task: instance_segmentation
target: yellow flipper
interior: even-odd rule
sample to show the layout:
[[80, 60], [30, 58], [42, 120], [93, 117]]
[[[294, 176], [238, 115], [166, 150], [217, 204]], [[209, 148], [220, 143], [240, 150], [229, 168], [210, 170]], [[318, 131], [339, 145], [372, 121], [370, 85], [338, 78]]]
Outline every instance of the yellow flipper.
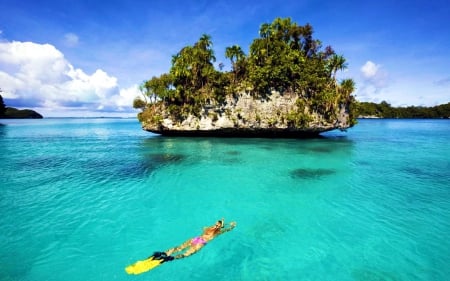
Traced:
[[148, 271], [158, 266], [165, 261], [162, 259], [156, 259], [155, 260], [153, 256], [143, 261], [138, 261], [135, 263], [125, 268], [126, 272], [129, 274], [140, 274]]

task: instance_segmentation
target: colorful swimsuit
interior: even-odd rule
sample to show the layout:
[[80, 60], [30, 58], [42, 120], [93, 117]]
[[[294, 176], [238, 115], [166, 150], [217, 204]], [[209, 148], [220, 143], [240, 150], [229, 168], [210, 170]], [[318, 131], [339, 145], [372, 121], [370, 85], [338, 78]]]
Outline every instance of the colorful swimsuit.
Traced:
[[204, 245], [208, 242], [205, 239], [200, 236], [196, 237], [191, 240], [192, 245], [196, 246], [199, 245]]

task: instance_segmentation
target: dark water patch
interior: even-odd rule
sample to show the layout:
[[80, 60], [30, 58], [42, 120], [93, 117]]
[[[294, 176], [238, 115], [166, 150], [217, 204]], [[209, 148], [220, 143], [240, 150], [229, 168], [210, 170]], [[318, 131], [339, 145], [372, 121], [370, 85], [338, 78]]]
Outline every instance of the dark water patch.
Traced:
[[81, 173], [84, 178], [88, 178], [93, 179], [96, 181], [108, 178], [116, 174], [117, 172], [117, 168], [120, 167], [120, 163], [117, 159], [107, 158], [101, 159], [103, 158], [90, 158], [88, 159], [84, 159], [80, 162], [73, 164], [79, 166], [79, 171], [73, 176], [80, 176]]
[[226, 157], [220, 158], [220, 160], [221, 162], [228, 165], [233, 165], [242, 163], [242, 159], [237, 156], [239, 156], [243, 153], [242, 152], [234, 150], [230, 151], [226, 151], [224, 155]]
[[263, 150], [270, 151], [274, 151], [275, 150], [274, 146], [271, 146], [265, 145], [261, 147]]
[[315, 179], [331, 175], [336, 173], [336, 171], [332, 169], [326, 169], [320, 168], [316, 169], [312, 168], [300, 168], [291, 171], [290, 174], [292, 178], [305, 179]]
[[61, 168], [67, 165], [67, 162], [71, 160], [68, 158], [63, 157], [45, 156], [37, 156], [35, 157], [29, 157], [21, 159], [17, 161], [17, 166], [21, 168], [32, 169], [46, 169]]
[[400, 171], [407, 175], [412, 177], [415, 178], [426, 180], [438, 180], [441, 178], [447, 178], [447, 180], [450, 176], [450, 172], [447, 168], [441, 169], [433, 167], [416, 167], [406, 166], [408, 167], [404, 167], [400, 168]]
[[372, 163], [368, 161], [362, 160], [358, 160], [360, 161], [356, 161], [355, 164], [359, 166], [359, 165], [364, 166], [368, 166], [372, 165]]
[[221, 161], [225, 164], [232, 165], [241, 164], [242, 162], [240, 158], [225, 158]]
[[229, 151], [225, 152], [225, 154], [233, 156], [236, 156], [242, 154], [241, 152], [236, 150], [231, 150], [233, 151]]
[[314, 146], [316, 147], [312, 147], [311, 146], [310, 151], [317, 153], [331, 153], [333, 150], [333, 148], [329, 146]]
[[5, 124], [0, 123], [0, 136], [6, 136], [6, 129], [7, 129]]
[[124, 159], [110, 158], [103, 157], [101, 158], [95, 158], [85, 159], [80, 163], [78, 164], [83, 175], [96, 181], [104, 180], [111, 178], [132, 178], [136, 177], [141, 176], [145, 173], [145, 168], [143, 164], [139, 160], [133, 161], [128, 159]]
[[382, 271], [375, 270], [371, 269], [361, 268], [360, 269], [356, 269], [352, 271], [352, 276], [354, 280], [363, 281], [398, 281], [403, 280], [398, 276], [397, 276], [393, 273]]
[[402, 167], [400, 170], [405, 173], [416, 177], [421, 177], [428, 174], [427, 173], [424, 169], [423, 169], [416, 167]]
[[146, 156], [146, 161], [150, 161], [150, 163], [153, 163], [157, 165], [162, 165], [179, 163], [183, 162], [186, 158], [186, 156], [182, 154], [181, 154], [161, 153], [159, 154], [150, 154]]
[[167, 165], [182, 163], [186, 157], [180, 154], [169, 154], [165, 153], [163, 154], [147, 154], [135, 159], [124, 159], [108, 158], [89, 160], [83, 162], [80, 166], [83, 170], [85, 175], [91, 177], [100, 179], [115, 178], [137, 178], [144, 177], [148, 175], [161, 167]]
[[308, 140], [303, 141], [299, 141], [295, 144], [300, 154], [331, 154], [337, 152], [349, 151], [354, 147], [354, 143], [345, 138], [326, 138], [322, 139]]
[[138, 161], [134, 162], [122, 165], [117, 170], [116, 176], [123, 178], [137, 178], [145, 176], [158, 169], [158, 165], [156, 165], [148, 161]]
[[140, 177], [145, 176], [153, 172], [163, 166], [182, 163], [186, 158], [186, 156], [181, 154], [175, 154], [163, 153], [161, 154], [149, 154], [142, 157], [138, 160], [122, 164], [118, 170], [118, 175], [122, 177]]

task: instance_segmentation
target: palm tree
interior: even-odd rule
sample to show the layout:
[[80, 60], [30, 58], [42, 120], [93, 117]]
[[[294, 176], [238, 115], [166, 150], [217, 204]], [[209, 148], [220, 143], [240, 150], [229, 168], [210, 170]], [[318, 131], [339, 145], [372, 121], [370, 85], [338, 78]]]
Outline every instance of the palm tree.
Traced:
[[261, 25], [260, 30], [259, 32], [261, 37], [266, 39], [267, 38], [270, 36], [271, 32], [271, 25], [267, 23], [265, 23]]
[[296, 26], [292, 23], [290, 18], [276, 18], [271, 25], [277, 40], [281, 40], [286, 43], [290, 43], [289, 42], [291, 36], [291, 32], [295, 27]]
[[196, 79], [196, 85], [202, 87], [206, 85], [210, 79], [214, 69], [213, 62], [217, 61], [216, 60], [212, 46], [211, 36], [204, 33], [194, 47], [193, 59], [192, 63], [195, 70], [194, 74]]
[[238, 74], [238, 62], [240, 62], [245, 56], [245, 55], [240, 46], [236, 45], [232, 45], [234, 46], [228, 47], [226, 48], [225, 57], [230, 59], [232, 65], [234, 76], [233, 82], [236, 82]]
[[341, 81], [341, 85], [340, 86], [342, 90], [342, 92], [345, 98], [348, 98], [355, 89], [355, 82], [351, 79], [345, 79]]
[[269, 46], [270, 38], [272, 33], [272, 29], [271, 24], [265, 23], [263, 24], [262, 24], [260, 28], [260, 32], [259, 32], [261, 37], [262, 37], [266, 44], [266, 48], [267, 56], [269, 53]]
[[200, 48], [205, 50], [210, 48], [212, 45], [211, 36], [207, 34], [203, 34], [200, 38], [197, 44]]
[[195, 47], [198, 47], [202, 54], [201, 58], [203, 62], [208, 63], [215, 62], [216, 59], [214, 55], [214, 51], [212, 49], [212, 45], [211, 36], [206, 34], [203, 34], [195, 45]]
[[347, 68], [347, 64], [345, 58], [341, 55], [333, 54], [330, 58], [330, 62], [329, 60], [330, 66], [330, 73], [334, 81], [336, 81], [336, 77], [337, 71], [346, 69]]
[[302, 33], [302, 28], [296, 25], [293, 25], [289, 32], [292, 39], [291, 45], [290, 47], [295, 50], [300, 50], [301, 44], [300, 40]]

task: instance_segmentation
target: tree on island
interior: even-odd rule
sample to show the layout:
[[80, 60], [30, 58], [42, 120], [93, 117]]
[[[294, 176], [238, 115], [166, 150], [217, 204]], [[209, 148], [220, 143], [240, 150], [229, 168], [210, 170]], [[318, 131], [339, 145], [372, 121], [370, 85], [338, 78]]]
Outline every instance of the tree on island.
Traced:
[[[0, 94], [0, 117], [3, 116], [6, 110], [6, 107], [4, 103], [2, 95]], [[0, 93], [2, 92], [1, 88], [0, 90]]]
[[[313, 29], [311, 25], [299, 26], [288, 18], [276, 18], [273, 22], [262, 24], [259, 33], [260, 37], [253, 40], [250, 46], [248, 56], [243, 52], [241, 46], [235, 45], [226, 48], [225, 55], [231, 61], [231, 71], [223, 72], [214, 68], [215, 58], [210, 35], [203, 35], [194, 45], [185, 47], [172, 58], [172, 65], [169, 72], [144, 82], [142, 88], [152, 102], [148, 103], [140, 99], [134, 101], [134, 107], [144, 110], [138, 116], [139, 120], [157, 123], [162, 121], [162, 112], [169, 112], [173, 120], [181, 122], [190, 115], [198, 117], [205, 106], [218, 106], [223, 104], [227, 96], [235, 96], [240, 93], [250, 93], [253, 98], [263, 100], [267, 99], [275, 92], [285, 95], [292, 94], [298, 96], [296, 110], [279, 117], [280, 121], [284, 122], [293, 127], [305, 126], [317, 115], [323, 116], [331, 124], [343, 106], [354, 110], [356, 101], [352, 95], [355, 85], [352, 79], [337, 81], [336, 72], [346, 69], [347, 65], [344, 57], [338, 54], [329, 46], [322, 48], [322, 42], [312, 37]], [[349, 115], [349, 122], [351, 126], [357, 122], [352, 110]]]
[[237, 45], [232, 45], [234, 46], [228, 47], [226, 48], [225, 53], [225, 57], [230, 59], [231, 65], [232, 65], [233, 77], [232, 82], [234, 86], [240, 78], [245, 74], [245, 54], [241, 48], [241, 47]]

